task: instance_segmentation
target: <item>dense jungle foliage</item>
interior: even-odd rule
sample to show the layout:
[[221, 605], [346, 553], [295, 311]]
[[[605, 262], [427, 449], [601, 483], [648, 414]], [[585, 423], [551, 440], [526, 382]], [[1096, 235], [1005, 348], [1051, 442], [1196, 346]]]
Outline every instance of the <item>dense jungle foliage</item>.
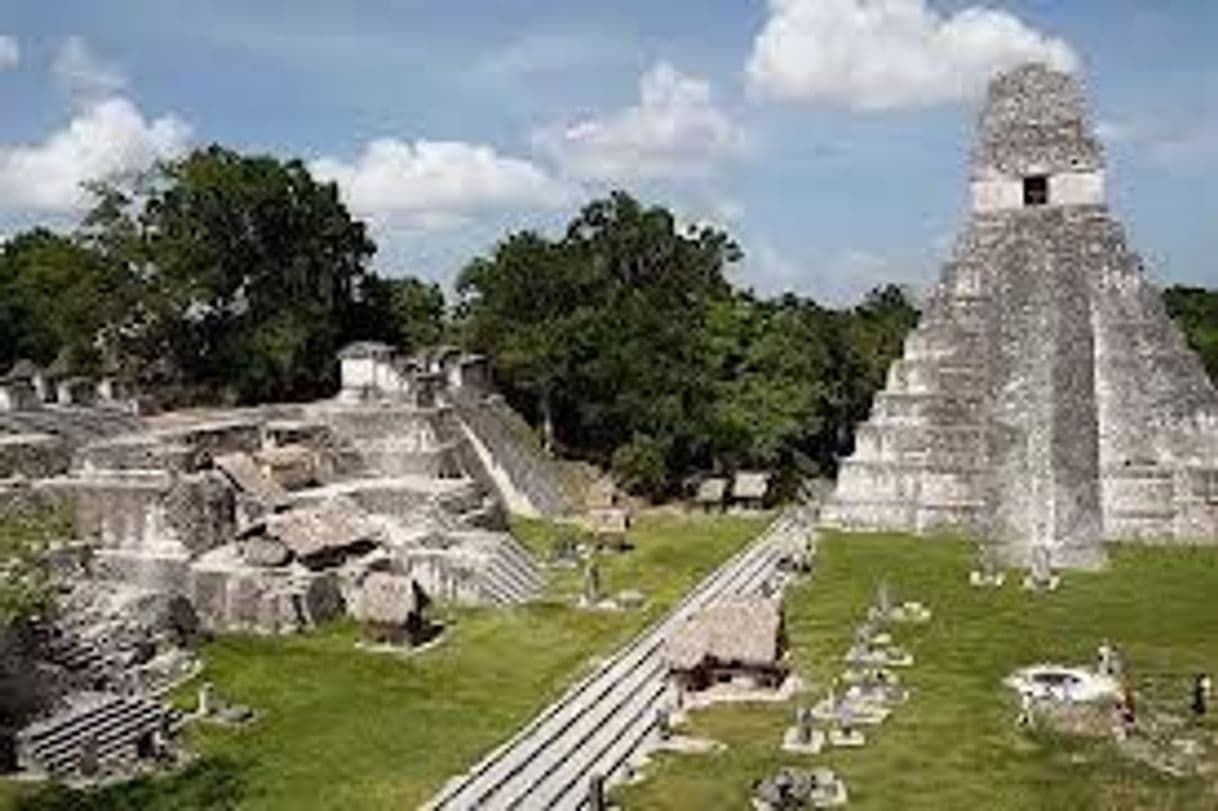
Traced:
[[[462, 270], [451, 302], [435, 283], [373, 270], [375, 247], [364, 226], [343, 205], [334, 184], [317, 182], [300, 161], [239, 153], [214, 145], [157, 168], [134, 184], [93, 187], [95, 204], [71, 234], [37, 228], [13, 236], [0, 246], [0, 370], [22, 357], [87, 373], [109, 372], [128, 377], [166, 406], [310, 399], [331, 394], [336, 384], [335, 352], [351, 340], [382, 340], [407, 352], [449, 341], [491, 355], [501, 390], [560, 454], [611, 467], [633, 491], [658, 498], [677, 493], [692, 474], [755, 467], [779, 470], [789, 483], [801, 474], [831, 473], [918, 316], [912, 296], [897, 285], [875, 289], [853, 308], [831, 309], [798, 295], [763, 298], [732, 281], [743, 252], [729, 234], [709, 227], [680, 228], [671, 212], [620, 192], [589, 202], [556, 237], [528, 231], [509, 234]], [[1164, 299], [1213, 375], [1218, 375], [1218, 291], [1173, 287]]]

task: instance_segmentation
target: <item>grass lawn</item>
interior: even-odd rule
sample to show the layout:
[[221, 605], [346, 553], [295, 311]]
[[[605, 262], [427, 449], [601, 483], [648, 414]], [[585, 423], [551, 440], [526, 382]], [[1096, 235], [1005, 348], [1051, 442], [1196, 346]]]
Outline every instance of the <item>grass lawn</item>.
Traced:
[[[787, 622], [796, 666], [812, 692], [801, 701], [809, 704], [842, 669], [841, 657], [851, 643], [851, 630], [873, 598], [877, 581], [887, 575], [894, 599], [922, 600], [934, 609], [934, 620], [923, 626], [894, 626], [894, 638], [914, 652], [916, 664], [902, 675], [915, 694], [884, 725], [871, 732], [865, 749], [829, 751], [816, 757], [782, 754], [778, 747], [795, 705], [717, 707], [695, 714], [686, 731], [723, 741], [728, 750], [714, 755], [661, 757], [646, 770], [649, 779], [616, 792], [626, 809], [745, 809], [752, 782], [784, 765], [828, 764], [847, 780], [851, 809], [899, 809], [903, 811], [962, 809], [1218, 809], [1218, 771], [1204, 779], [1169, 779], [1124, 757], [1100, 739], [1068, 739], [1045, 732], [1028, 734], [1015, 728], [1016, 700], [999, 682], [1016, 668], [1043, 661], [1091, 665], [1098, 645], [1106, 636], [1120, 647], [1135, 684], [1148, 678], [1166, 703], [1158, 706], [1185, 715], [1189, 675], [1218, 672], [1218, 550], [1119, 548], [1107, 572], [1067, 575], [1058, 593], [1027, 595], [1011, 577], [1003, 590], [974, 590], [966, 581], [974, 557], [968, 543], [887, 535], [851, 536], [829, 535], [822, 541], [814, 575], [787, 594]], [[1210, 722], [1209, 762], [1218, 768], [1218, 724]]]
[[[546, 601], [514, 609], [461, 609], [446, 612], [449, 628], [441, 645], [411, 657], [363, 652], [353, 646], [357, 630], [347, 622], [304, 636], [286, 638], [222, 637], [205, 647], [206, 675], [221, 698], [254, 706], [263, 717], [247, 729], [196, 728], [189, 743], [202, 756], [196, 767], [174, 776], [137, 782], [84, 797], [61, 790], [34, 791], [0, 783], [0, 807], [96, 809], [144, 808], [345, 809], [413, 808], [503, 739], [591, 666], [595, 656], [610, 653], [762, 529], [767, 518], [652, 516], [642, 517], [628, 535], [634, 551], [603, 557], [602, 581], [607, 592], [638, 588], [649, 598], [645, 610], [628, 613], [592, 613], [571, 609], [569, 595], [579, 592], [579, 572], [558, 572]], [[520, 522], [516, 533], [536, 550], [546, 550], [557, 530], [540, 522]]]

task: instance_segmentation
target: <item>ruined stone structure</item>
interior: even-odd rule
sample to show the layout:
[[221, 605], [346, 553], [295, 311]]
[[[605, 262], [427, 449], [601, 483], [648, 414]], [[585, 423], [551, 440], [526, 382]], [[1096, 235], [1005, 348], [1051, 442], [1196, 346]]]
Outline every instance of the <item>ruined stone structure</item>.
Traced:
[[487, 361], [483, 356], [469, 355], [447, 346], [422, 356], [410, 357], [396, 356], [390, 347], [382, 344], [363, 342], [347, 347], [340, 356], [342, 389], [337, 401], [343, 405], [408, 398], [421, 407], [449, 405], [439, 430], [448, 442], [456, 442], [476, 457], [467, 461], [470, 468], [483, 472], [487, 484], [495, 489], [511, 512], [528, 516], [554, 516], [571, 512], [576, 502], [557, 463], [545, 453], [529, 425], [492, 389]]
[[21, 410], [0, 415], [0, 491], [65, 505], [72, 515], [76, 542], [89, 549], [87, 579], [187, 598], [205, 629], [287, 632], [309, 627], [359, 605], [363, 585], [371, 575], [408, 578], [431, 599], [480, 604], [508, 604], [530, 599], [541, 587], [540, 573], [528, 553], [504, 531], [505, 503], [496, 457], [462, 419], [452, 400], [461, 389], [466, 410], [490, 397], [484, 360], [449, 351], [435, 357], [399, 358], [383, 345], [359, 344], [341, 354], [343, 386], [336, 398], [307, 404], [172, 413], [142, 418], [98, 406], [30, 404]]
[[1105, 541], [1185, 542], [1218, 539], [1218, 398], [1198, 359], [1188, 349], [1104, 200], [1104, 163], [1101, 148], [1087, 120], [1081, 88], [1074, 77], [1031, 64], [996, 77], [989, 90], [973, 160], [972, 214], [914, 332], [857, 435], [856, 451], [842, 466], [835, 493], [823, 512], [826, 523], [845, 528], [919, 531], [956, 527], [990, 540], [1008, 563], [1027, 565], [1036, 549], [1048, 549], [1054, 566], [1087, 567], [1103, 563]]

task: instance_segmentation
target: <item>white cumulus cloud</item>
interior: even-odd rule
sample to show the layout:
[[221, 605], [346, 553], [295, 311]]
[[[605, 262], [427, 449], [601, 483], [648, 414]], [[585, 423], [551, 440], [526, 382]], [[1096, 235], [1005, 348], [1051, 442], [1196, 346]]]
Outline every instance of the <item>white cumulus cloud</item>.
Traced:
[[72, 36], [66, 39], [58, 51], [52, 64], [52, 74], [75, 98], [86, 102], [115, 95], [127, 85], [126, 76], [116, 64], [99, 56], [83, 37]]
[[176, 116], [166, 116], [147, 121], [131, 100], [115, 97], [92, 104], [77, 113], [68, 124], [39, 143], [22, 145], [0, 145], [0, 206], [12, 210], [36, 210], [58, 212], [77, 210], [88, 204], [88, 196], [82, 186], [86, 181], [117, 180], [148, 168], [156, 161], [180, 155], [188, 146], [190, 128]]
[[755, 42], [746, 68], [751, 89], [761, 96], [783, 101], [836, 104], [860, 110], [876, 110], [933, 105], [960, 100], [979, 92], [995, 72], [1028, 61], [1041, 61], [1063, 70], [1076, 70], [1079, 58], [1065, 41], [1034, 30], [1009, 12], [976, 6], [948, 15], [933, 10], [925, 0], [769, 0], [769, 15]]
[[371, 141], [352, 163], [326, 157], [314, 161], [309, 168], [320, 178], [337, 182], [347, 204], [357, 214], [382, 225], [400, 225], [429, 229], [461, 223], [477, 212], [518, 208], [547, 208], [566, 204], [570, 199], [570, 189], [532, 161], [502, 155], [489, 146], [461, 142], [419, 141], [412, 143], [388, 138]]
[[709, 82], [682, 74], [671, 65], [661, 62], [644, 74], [639, 83], [640, 103], [602, 117], [585, 119], [568, 125], [549, 127], [534, 134], [534, 146], [555, 160], [572, 176], [587, 180], [611, 182], [634, 179], [695, 177], [710, 174], [720, 160], [739, 152], [744, 142], [742, 130], [714, 103]]
[[0, 34], [0, 70], [10, 69], [16, 67], [20, 61], [20, 49], [17, 40], [9, 36]]

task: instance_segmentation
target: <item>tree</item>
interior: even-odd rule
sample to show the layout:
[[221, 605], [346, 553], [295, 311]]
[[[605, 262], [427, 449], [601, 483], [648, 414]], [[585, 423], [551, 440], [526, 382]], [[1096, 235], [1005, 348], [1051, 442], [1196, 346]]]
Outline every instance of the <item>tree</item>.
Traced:
[[747, 294], [738, 294], [729, 305], [715, 312], [710, 322], [711, 356], [715, 358], [718, 378], [710, 434], [715, 459], [725, 468], [758, 467], [795, 467], [805, 474], [817, 473], [825, 465], [830, 446], [822, 434], [831, 421], [829, 415], [832, 369], [827, 340], [827, 313], [813, 303], [790, 294], [775, 301], [760, 301]]
[[448, 330], [447, 309], [444, 293], [439, 285], [411, 277], [389, 278], [369, 274], [363, 281], [349, 335], [351, 340], [377, 340], [391, 344], [406, 352], [411, 352], [443, 342]]
[[835, 457], [846, 453], [853, 447], [855, 427], [866, 419], [876, 393], [883, 388], [889, 367], [901, 356], [905, 337], [916, 325], [919, 313], [910, 293], [899, 286], [891, 284], [873, 289], [865, 297], [863, 303], [841, 317], [833, 344], [838, 353], [834, 415]]
[[107, 327], [120, 317], [129, 299], [130, 285], [122, 269], [106, 262], [101, 255], [65, 236], [39, 228], [18, 234], [6, 242], [0, 250], [0, 370], [23, 356], [45, 366], [63, 352], [72, 366], [83, 371], [97, 371], [102, 362], [102, 350]]
[[375, 249], [362, 224], [352, 218], [339, 199], [335, 184], [315, 182], [301, 161], [242, 155], [214, 145], [158, 167], [128, 195], [114, 188], [98, 188], [98, 203], [88, 218], [82, 239], [139, 281], [138, 304], [121, 330], [126, 354], [135, 357], [142, 376], [156, 385], [176, 387], [184, 399], [232, 398], [245, 402], [318, 396], [334, 384], [334, 354], [355, 320], [357, 292], [367, 273], [365, 264]]
[[666, 487], [675, 483], [674, 473], [704, 458], [706, 449], [704, 421], [714, 384], [702, 351], [703, 327], [709, 303], [731, 296], [724, 270], [741, 256], [728, 235], [708, 227], [680, 234], [671, 212], [643, 205], [621, 191], [584, 206], [557, 241], [532, 232], [515, 233], [498, 244], [490, 256], [476, 259], [463, 270], [458, 283], [463, 331], [471, 346], [491, 354], [509, 399], [537, 423], [551, 425], [556, 440], [575, 454], [605, 465], [634, 459], [652, 469], [657, 453], [663, 454]]
[[1199, 354], [1211, 380], [1218, 384], [1218, 291], [1186, 286], [1174, 286], [1164, 290], [1163, 297], [1167, 311], [1183, 332], [1190, 347]]

